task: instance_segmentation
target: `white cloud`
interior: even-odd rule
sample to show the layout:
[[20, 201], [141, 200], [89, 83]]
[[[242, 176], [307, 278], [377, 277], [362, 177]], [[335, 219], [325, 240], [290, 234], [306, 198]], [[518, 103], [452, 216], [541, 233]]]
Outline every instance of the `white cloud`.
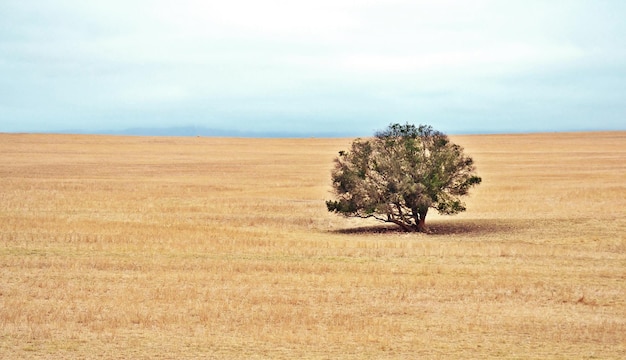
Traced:
[[343, 68], [364, 72], [405, 73], [436, 71], [443, 71], [450, 72], [476, 70], [483, 73], [487, 72], [512, 70], [517, 72], [521, 69], [539, 65], [553, 65], [560, 62], [576, 60], [582, 56], [581, 50], [574, 48], [545, 48], [533, 47], [522, 44], [512, 44], [497, 48], [490, 48], [461, 51], [428, 52], [405, 56], [392, 56], [377, 54], [354, 54], [343, 57], [339, 62]]
[[298, 37], [335, 35], [338, 31], [342, 31], [354, 26], [355, 20], [347, 11], [342, 1], [326, 1], [306, 2], [282, 0], [262, 1], [243, 1], [239, 0], [223, 1], [212, 1], [188, 0], [173, 2], [157, 2], [152, 12], [159, 20], [168, 25], [168, 29], [183, 35], [212, 38], [245, 36]]

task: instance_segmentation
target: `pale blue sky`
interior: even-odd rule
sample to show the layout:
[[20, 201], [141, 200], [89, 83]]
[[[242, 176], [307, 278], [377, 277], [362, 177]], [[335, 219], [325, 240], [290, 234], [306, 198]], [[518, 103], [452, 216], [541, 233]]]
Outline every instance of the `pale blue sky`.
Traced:
[[426, 123], [448, 133], [471, 133], [626, 129], [626, 1], [527, 0], [461, 1], [345, 0], [287, 1], [201, 0], [1, 0], [0, 5], [0, 132], [41, 132], [75, 130], [93, 132], [142, 127], [198, 126], [214, 129], [310, 136], [322, 134], [368, 135], [392, 122]]

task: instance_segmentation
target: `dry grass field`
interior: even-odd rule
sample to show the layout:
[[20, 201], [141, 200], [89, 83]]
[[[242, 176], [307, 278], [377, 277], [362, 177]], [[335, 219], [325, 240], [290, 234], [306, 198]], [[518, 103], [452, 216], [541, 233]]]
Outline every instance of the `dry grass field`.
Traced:
[[351, 139], [242, 139], [0, 134], [0, 359], [157, 359], [202, 358], [229, 359], [392, 359], [425, 358], [623, 359], [626, 355], [626, 132], [513, 135], [453, 136], [475, 160], [483, 182], [467, 200], [468, 212], [452, 217], [428, 216], [432, 234], [406, 234], [374, 222], [343, 218], [326, 212], [324, 200], [330, 198], [330, 170], [337, 151], [348, 148]]

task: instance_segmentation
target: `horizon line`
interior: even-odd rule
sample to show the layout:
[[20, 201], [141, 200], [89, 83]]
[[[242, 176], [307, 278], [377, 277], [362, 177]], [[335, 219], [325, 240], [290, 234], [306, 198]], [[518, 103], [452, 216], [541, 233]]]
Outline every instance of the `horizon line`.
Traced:
[[[138, 127], [119, 130], [85, 130], [78, 129], [30, 131], [0, 131], [5, 134], [74, 135], [117, 136], [162, 137], [205, 137], [228, 138], [303, 138], [349, 138], [374, 136], [372, 134], [363, 134], [344, 132], [318, 132], [274, 131], [250, 131], [215, 129], [198, 126], [182, 126], [178, 127]], [[487, 135], [510, 135], [564, 133], [578, 133], [621, 132], [626, 131], [626, 129], [574, 129], [552, 130], [534, 130], [528, 129], [510, 130], [476, 131], [466, 132], [462, 131], [456, 132], [444, 132], [444, 134], [452, 136]]]

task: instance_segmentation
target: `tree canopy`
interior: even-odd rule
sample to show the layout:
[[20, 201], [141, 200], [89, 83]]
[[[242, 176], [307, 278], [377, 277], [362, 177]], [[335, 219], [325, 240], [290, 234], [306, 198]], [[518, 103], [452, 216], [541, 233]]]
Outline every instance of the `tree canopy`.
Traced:
[[447, 136], [428, 125], [417, 126], [408, 123], [404, 125], [392, 124], [386, 129], [378, 132], [371, 138], [354, 140], [349, 151], [340, 151], [339, 156], [335, 158], [332, 173], [333, 190], [336, 199], [325, 202], [329, 211], [352, 217], [371, 218], [396, 224], [408, 231], [427, 231], [425, 220], [429, 209], [435, 209], [441, 214], [454, 214], [467, 210], [460, 197], [468, 194], [469, 189], [481, 182], [481, 178], [476, 176], [474, 163], [471, 157], [465, 155], [462, 147], [451, 142]]

